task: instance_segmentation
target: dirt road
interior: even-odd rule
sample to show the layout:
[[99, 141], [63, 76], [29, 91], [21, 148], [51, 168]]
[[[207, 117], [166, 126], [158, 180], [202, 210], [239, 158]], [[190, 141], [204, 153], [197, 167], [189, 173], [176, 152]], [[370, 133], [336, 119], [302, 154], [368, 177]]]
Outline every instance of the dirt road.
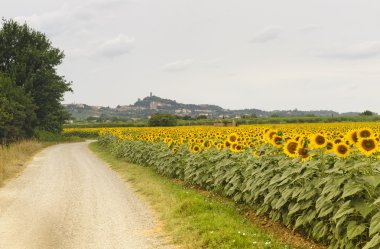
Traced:
[[154, 231], [156, 224], [153, 214], [150, 210], [136, 195], [133, 190], [100, 160], [93, 155], [87, 147], [87, 143], [61, 144], [50, 147], [38, 154], [22, 174], [0, 189], [0, 249], [42, 249], [46, 248], [101, 249], [113, 248], [132, 249], [169, 248], [163, 245], [162, 241]]

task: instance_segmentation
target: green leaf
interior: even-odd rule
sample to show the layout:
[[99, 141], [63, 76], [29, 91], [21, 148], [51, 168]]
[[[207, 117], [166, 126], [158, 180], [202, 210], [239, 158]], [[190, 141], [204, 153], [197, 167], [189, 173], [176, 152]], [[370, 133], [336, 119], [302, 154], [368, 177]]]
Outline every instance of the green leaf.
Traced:
[[367, 249], [378, 248], [378, 247], [380, 244], [380, 235], [378, 234], [376, 234], [363, 248], [363, 249]]
[[318, 215], [319, 218], [321, 218], [326, 216], [333, 212], [334, 208], [335, 208], [331, 201], [328, 202], [327, 201], [321, 209]]
[[299, 203], [297, 203], [289, 205], [289, 211], [288, 215], [292, 215], [299, 211], [301, 206]]
[[343, 198], [351, 196], [357, 193], [362, 191], [364, 189], [357, 183], [353, 181], [349, 181], [344, 187], [343, 194], [341, 198]]
[[286, 205], [287, 200], [282, 197], [281, 196], [274, 207], [275, 209], [279, 209], [283, 206], [284, 206], [285, 203]]
[[369, 230], [369, 235], [371, 236], [376, 233], [380, 232], [380, 212], [377, 213], [372, 217]]
[[358, 236], [363, 233], [366, 229], [365, 225], [364, 224], [360, 224], [358, 225], [356, 221], [350, 221], [347, 226], [347, 235], [348, 239], [352, 240], [354, 238]]
[[333, 217], [333, 219], [336, 223], [336, 220], [346, 215], [353, 213], [355, 210], [355, 209], [350, 207], [350, 202], [352, 201], [348, 201], [344, 203], [335, 214]]
[[298, 217], [294, 226], [294, 229], [296, 229], [301, 226], [305, 224], [306, 222], [307, 224], [305, 217], [304, 219], [304, 215], [303, 217], [302, 215]]
[[373, 176], [363, 176], [362, 179], [367, 183], [373, 187], [376, 188], [380, 183], [380, 175], [377, 175]]
[[376, 202], [373, 202], [373, 205], [376, 205], [380, 203], [380, 196], [379, 198], [374, 201]]
[[363, 218], [366, 218], [370, 212], [371, 213], [374, 209], [375, 207], [367, 202], [366, 202], [362, 200], [354, 200], [352, 201], [352, 205], [355, 209], [355, 210], [361, 214]]
[[312, 233], [314, 238], [316, 238], [318, 240], [322, 238], [326, 235], [328, 231], [328, 227], [323, 221], [319, 221], [314, 227]]

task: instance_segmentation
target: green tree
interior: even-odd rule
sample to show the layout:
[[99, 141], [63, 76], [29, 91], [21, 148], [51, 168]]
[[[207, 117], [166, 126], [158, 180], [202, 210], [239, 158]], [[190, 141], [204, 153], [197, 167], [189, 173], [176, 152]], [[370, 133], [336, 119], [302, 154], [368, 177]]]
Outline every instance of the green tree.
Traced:
[[361, 113], [359, 114], [362, 116], [372, 116], [375, 114], [371, 111], [367, 110]]
[[37, 108], [34, 104], [30, 95], [25, 93], [23, 88], [15, 85], [10, 79], [0, 74], [0, 143], [3, 144], [14, 141], [18, 139], [26, 137], [30, 137], [33, 133], [33, 123], [36, 117], [34, 110]]
[[69, 115], [64, 109], [61, 103], [65, 92], [72, 91], [70, 87], [70, 82], [67, 82], [63, 76], [57, 74], [56, 67], [61, 64], [64, 57], [63, 52], [53, 46], [45, 34], [32, 29], [25, 24], [21, 25], [12, 20], [3, 20], [0, 32], [0, 71], [8, 76], [14, 83], [18, 87], [22, 88], [25, 93], [31, 97], [35, 106], [35, 112], [37, 119], [33, 119], [33, 117], [27, 117], [26, 123], [32, 123], [34, 127], [39, 129], [56, 132], [60, 132], [64, 121], [69, 118]]
[[174, 126], [177, 124], [177, 120], [176, 116], [169, 114], [163, 114], [157, 113], [153, 115], [152, 115], [148, 122], [149, 126]]

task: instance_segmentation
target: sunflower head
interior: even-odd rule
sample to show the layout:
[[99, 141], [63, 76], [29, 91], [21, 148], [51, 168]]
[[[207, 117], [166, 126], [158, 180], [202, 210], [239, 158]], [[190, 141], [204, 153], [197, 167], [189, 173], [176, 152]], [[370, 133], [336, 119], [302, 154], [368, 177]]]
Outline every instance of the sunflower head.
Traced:
[[367, 137], [369, 138], [360, 138], [357, 145], [358, 149], [364, 154], [368, 156], [376, 152], [378, 147], [376, 139], [372, 137]]
[[230, 144], [229, 140], [225, 140], [224, 145], [226, 147], [230, 147], [231, 143]]
[[201, 147], [197, 144], [195, 145], [193, 145], [191, 151], [191, 152], [196, 153], [200, 151]]
[[310, 155], [309, 151], [310, 152], [308, 148], [306, 147], [299, 146], [297, 150], [297, 153], [300, 157], [302, 161], [306, 161], [306, 160], [310, 159]]
[[209, 149], [211, 146], [212, 145], [211, 142], [210, 142], [206, 140], [206, 142], [205, 140], [202, 144], [204, 148]]
[[243, 147], [241, 144], [237, 143], [232, 143], [230, 147], [230, 150], [234, 152], [238, 152], [242, 151]]
[[288, 140], [284, 145], [283, 150], [286, 155], [290, 157], [297, 157], [298, 155], [298, 150], [297, 152], [298, 144], [295, 140]]
[[349, 132], [348, 135], [348, 140], [353, 144], [357, 143], [358, 141], [358, 135], [356, 130], [353, 130]]
[[279, 132], [276, 130], [268, 130], [266, 134], [267, 136], [267, 138], [269, 141], [273, 139], [272, 138]]
[[316, 135], [312, 136], [311, 140], [311, 144], [313, 148], [321, 148], [325, 147], [327, 143], [327, 139], [321, 134], [314, 134]]
[[357, 133], [359, 139], [362, 138], [367, 138], [372, 137], [374, 133], [372, 129], [368, 128], [364, 128], [360, 129]]
[[335, 154], [339, 157], [342, 157], [343, 158], [348, 156], [350, 152], [350, 150], [348, 146], [344, 143], [339, 143], [334, 146], [334, 150]]
[[283, 143], [282, 137], [276, 135], [274, 136], [273, 136], [271, 140], [270, 139], [272, 145], [276, 147], [277, 148], [281, 148], [281, 147]]
[[237, 133], [233, 133], [229, 134], [227, 138], [230, 143], [235, 143], [238, 139], [239, 137]]

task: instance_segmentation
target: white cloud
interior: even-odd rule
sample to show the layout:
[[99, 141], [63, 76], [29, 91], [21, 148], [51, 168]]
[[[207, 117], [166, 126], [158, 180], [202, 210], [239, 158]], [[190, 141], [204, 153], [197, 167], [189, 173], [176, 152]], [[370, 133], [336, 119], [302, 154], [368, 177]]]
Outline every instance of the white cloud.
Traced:
[[113, 37], [106, 40], [90, 42], [81, 46], [82, 47], [77, 47], [65, 50], [65, 53], [68, 59], [94, 58], [95, 57], [106, 57], [111, 58], [121, 56], [130, 52], [134, 48], [136, 41], [135, 37], [130, 37], [124, 34], [120, 34], [114, 37]]
[[[78, 2], [64, 3], [58, 8], [49, 12], [45, 12], [40, 14], [35, 14], [27, 16], [15, 16], [15, 20], [22, 23], [27, 22], [30, 26], [48, 34], [50, 36], [67, 35], [71, 35], [74, 33], [85, 30], [96, 29], [98, 24], [102, 22], [106, 18], [112, 18], [112, 13], [119, 8], [123, 4], [124, 4], [130, 1], [114, 0], [89, 0], [81, 3]], [[102, 15], [102, 19], [98, 17]]]
[[277, 39], [282, 31], [280, 27], [274, 26], [270, 26], [272, 27], [268, 27], [259, 32], [255, 33], [250, 41], [250, 42], [255, 43], [263, 43], [271, 41]]
[[192, 59], [183, 59], [185, 60], [180, 60], [168, 63], [163, 66], [163, 70], [165, 71], [172, 72], [182, 71], [187, 69], [188, 67], [194, 63], [194, 60]]
[[347, 59], [360, 59], [371, 58], [376, 57], [380, 55], [380, 40], [376, 41], [372, 41], [364, 42], [347, 46], [337, 46], [333, 48], [315, 53], [317, 56], [330, 58]]
[[102, 56], [109, 57], [113, 57], [120, 56], [122, 55], [130, 52], [134, 45], [136, 40], [134, 37], [129, 37], [123, 34], [120, 34], [115, 37], [105, 41], [100, 44], [99, 45], [96, 52], [100, 55]]
[[310, 33], [317, 30], [321, 28], [321, 27], [317, 25], [309, 24], [310, 25], [306, 25], [300, 28], [300, 32], [305, 33]]
[[224, 60], [225, 59], [221, 57], [218, 57], [209, 59], [203, 61], [202, 63], [206, 64], [204, 65], [214, 66], [218, 64]]

